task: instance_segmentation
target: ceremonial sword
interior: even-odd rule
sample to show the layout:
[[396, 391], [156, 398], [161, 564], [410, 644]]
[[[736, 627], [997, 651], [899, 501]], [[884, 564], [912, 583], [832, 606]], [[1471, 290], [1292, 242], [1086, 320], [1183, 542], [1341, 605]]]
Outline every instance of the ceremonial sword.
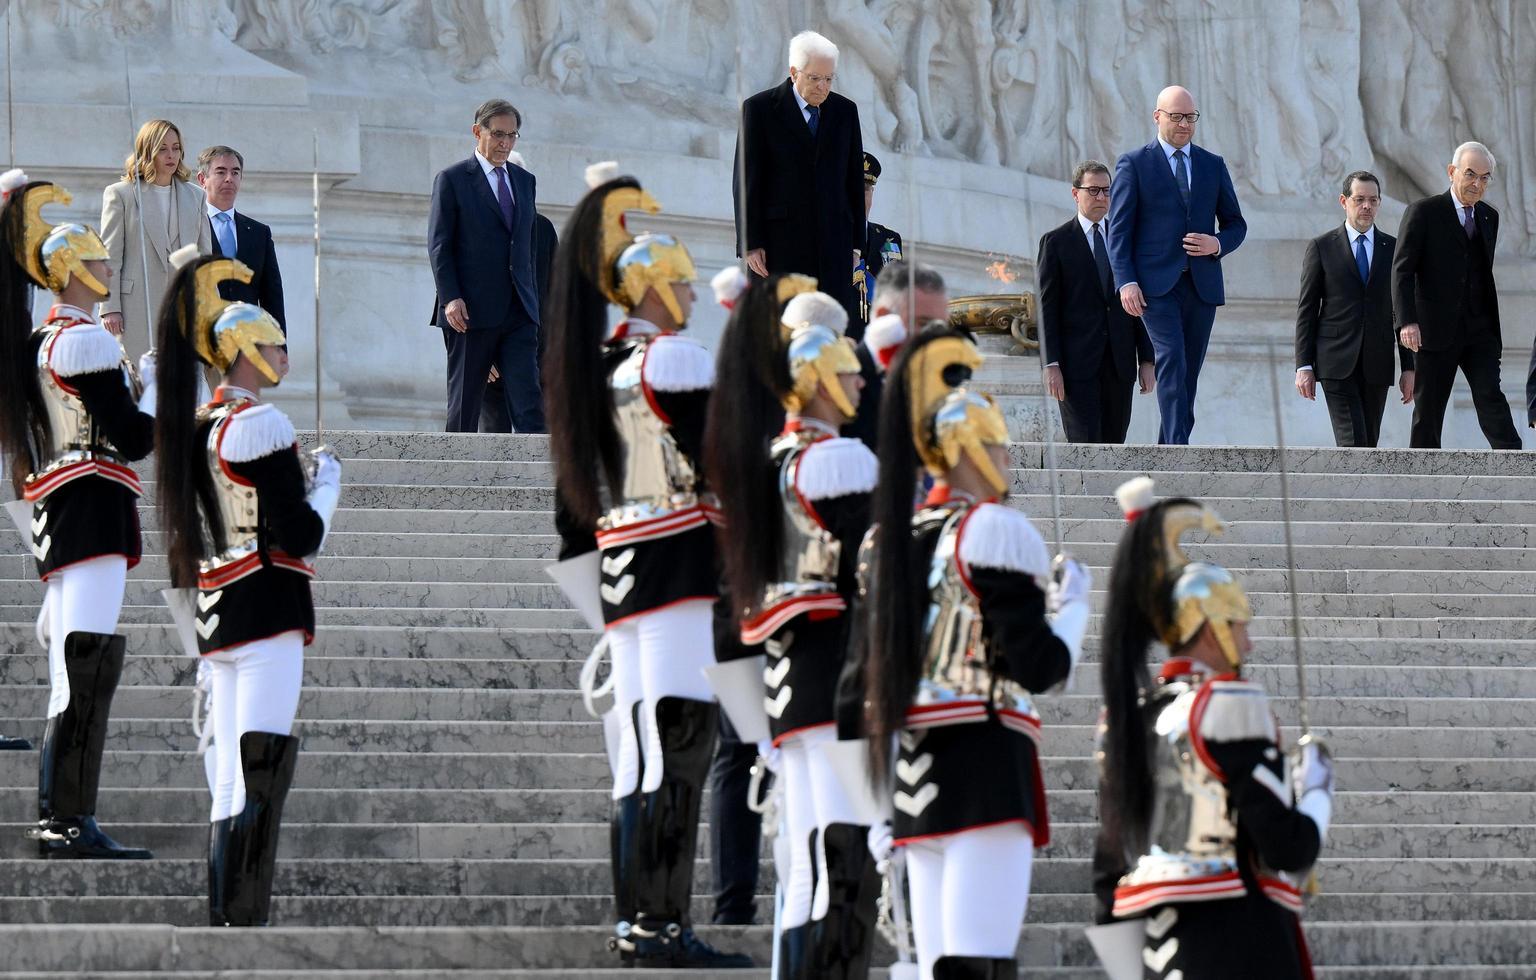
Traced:
[[1273, 340], [1266, 340], [1267, 366], [1271, 384], [1272, 408], [1275, 421], [1277, 449], [1277, 466], [1280, 482], [1283, 527], [1291, 617], [1291, 628], [1297, 673], [1299, 719], [1303, 742], [1310, 738], [1310, 726], [1305, 671], [1305, 657], [1303, 648], [1293, 538], [1287, 450], [1284, 433], [1279, 384], [1275, 371], [1275, 354]]
[[323, 446], [323, 421], [322, 406], [323, 388], [321, 368], [321, 253], [320, 204], [320, 184], [318, 164], [318, 129], [312, 132], [312, 153], [313, 157], [312, 184], [314, 270], [314, 324], [315, 414], [316, 446]]

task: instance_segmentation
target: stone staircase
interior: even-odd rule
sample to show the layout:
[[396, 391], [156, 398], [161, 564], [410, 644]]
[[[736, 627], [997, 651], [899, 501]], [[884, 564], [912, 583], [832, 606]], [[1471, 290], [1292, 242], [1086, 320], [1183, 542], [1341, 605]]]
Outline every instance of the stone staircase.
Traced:
[[[308, 654], [298, 729], [305, 746], [286, 817], [272, 930], [207, 930], [204, 921], [207, 792], [189, 721], [195, 665], [176, 654], [159, 599], [164, 561], [151, 556], [131, 575], [122, 621], [131, 654], [116, 704], [99, 808], [111, 833], [157, 851], [151, 863], [40, 863], [21, 842], [22, 826], [35, 817], [35, 753], [0, 754], [0, 970], [17, 977], [486, 978], [607, 977], [607, 777], [598, 725], [586, 717], [574, 690], [579, 663], [594, 639], [540, 569], [553, 553], [550, 472], [541, 438], [335, 432], [327, 440], [344, 455], [346, 491], [315, 589], [321, 635]], [[1536, 602], [1536, 465], [1523, 454], [1292, 450], [1293, 509], [1313, 719], [1340, 759], [1335, 824], [1306, 926], [1322, 976], [1335, 980], [1536, 978]], [[1208, 498], [1234, 526], [1222, 540], [1189, 549], [1241, 570], [1256, 611], [1254, 664], [1292, 738], [1297, 716], [1278, 482], [1273, 450], [1059, 447], [1067, 546], [1093, 568], [1101, 587], [1122, 525], [1110, 495], [1126, 474], [1152, 472], [1162, 493]], [[1090, 916], [1087, 869], [1095, 820], [1091, 739], [1097, 704], [1096, 617], [1076, 691], [1042, 698], [1054, 841], [1040, 856], [1020, 954], [1030, 976], [1077, 980], [1099, 976], [1080, 927]], [[31, 633], [41, 591], [17, 534], [0, 531], [0, 731], [39, 736], [47, 667]], [[1049, 484], [1038, 443], [1015, 446], [1015, 500], [1051, 535]], [[710, 940], [768, 959], [768, 929], [703, 929]], [[699, 862], [698, 895], [710, 892], [708, 861]], [[161, 551], [151, 514], [146, 552]]]

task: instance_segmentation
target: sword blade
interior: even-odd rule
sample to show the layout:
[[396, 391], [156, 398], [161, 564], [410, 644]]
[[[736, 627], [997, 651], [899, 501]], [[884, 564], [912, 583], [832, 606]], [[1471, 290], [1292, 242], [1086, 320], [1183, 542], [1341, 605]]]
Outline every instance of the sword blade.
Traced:
[[1300, 726], [1303, 738], [1310, 733], [1310, 727], [1305, 670], [1305, 658], [1302, 640], [1302, 630], [1296, 574], [1288, 468], [1288, 460], [1283, 423], [1279, 381], [1276, 372], [1276, 359], [1273, 341], [1266, 341], [1267, 356], [1266, 365], [1270, 376], [1272, 408], [1275, 422], [1277, 454], [1276, 462], [1279, 473], [1284, 538], [1294, 657], [1296, 661]]

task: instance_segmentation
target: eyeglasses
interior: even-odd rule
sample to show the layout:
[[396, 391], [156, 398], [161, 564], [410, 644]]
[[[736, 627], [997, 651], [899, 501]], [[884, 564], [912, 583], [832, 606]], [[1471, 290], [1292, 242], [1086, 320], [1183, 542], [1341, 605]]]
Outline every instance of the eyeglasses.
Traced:
[[1491, 182], [1492, 172], [1484, 174], [1479, 174], [1469, 169], [1462, 173], [1464, 182], [1486, 185]]
[[498, 130], [490, 130], [489, 134], [492, 140], [499, 143], [506, 142], [514, 143], [518, 140], [520, 133], [515, 131], [510, 133]]
[[1199, 111], [1187, 113], [1173, 112], [1161, 109], [1155, 110], [1160, 112], [1176, 125], [1187, 122], [1192, 125], [1197, 123], [1201, 115]]
[[835, 78], [835, 74], [821, 75], [800, 71], [800, 76], [808, 81], [814, 86], [819, 86], [823, 84], [830, 86]]
[[1102, 187], [1079, 185], [1073, 185], [1074, 188], [1084, 192], [1091, 197], [1108, 197], [1110, 193], [1110, 187], [1106, 186]]

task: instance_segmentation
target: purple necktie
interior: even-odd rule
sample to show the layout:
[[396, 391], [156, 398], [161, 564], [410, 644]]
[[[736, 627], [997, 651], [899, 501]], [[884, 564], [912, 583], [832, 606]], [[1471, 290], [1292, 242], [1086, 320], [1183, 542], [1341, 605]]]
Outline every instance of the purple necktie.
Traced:
[[1464, 207], [1465, 216], [1464, 225], [1464, 229], [1468, 238], [1472, 238], [1476, 232], [1476, 225], [1474, 219], [1474, 207]]
[[506, 172], [504, 167], [493, 168], [498, 178], [497, 197], [504, 223], [510, 233], [513, 227], [513, 200]]

